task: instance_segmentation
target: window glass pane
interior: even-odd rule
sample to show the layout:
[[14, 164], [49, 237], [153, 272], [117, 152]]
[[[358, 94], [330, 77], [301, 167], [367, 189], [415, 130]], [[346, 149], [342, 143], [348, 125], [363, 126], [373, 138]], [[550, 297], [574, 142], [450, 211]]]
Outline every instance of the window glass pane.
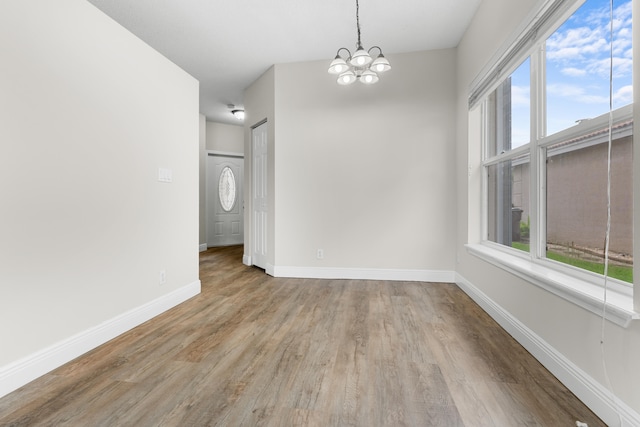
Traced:
[[529, 252], [529, 227], [530, 223], [529, 216], [529, 184], [530, 168], [529, 155], [525, 154], [509, 160], [487, 167], [488, 181], [488, 195], [489, 199], [488, 208], [488, 240]]
[[232, 210], [235, 204], [236, 198], [236, 183], [235, 176], [232, 170], [227, 165], [222, 171], [219, 178], [219, 183], [218, 187], [219, 193], [219, 198], [222, 208], [226, 213]]
[[[609, 108], [610, 34], [610, 9], [609, 0], [587, 0], [546, 42], [546, 82], [547, 115], [546, 119], [547, 135], [566, 129], [583, 120], [593, 118], [608, 112]], [[630, 104], [632, 100], [632, 45], [631, 16], [632, 0], [615, 0], [614, 5], [613, 99], [614, 109]]]
[[488, 96], [489, 131], [487, 153], [487, 157], [494, 156], [529, 143], [530, 137], [530, 61], [528, 57], [495, 91]]
[[[599, 273], [603, 272], [604, 247], [607, 218], [607, 171], [608, 127], [600, 131], [549, 146], [547, 152], [547, 192], [546, 196], [547, 218], [547, 258]], [[616, 126], [616, 137], [612, 145], [612, 159], [610, 259], [609, 276], [632, 283], [633, 248], [632, 145], [632, 123]]]

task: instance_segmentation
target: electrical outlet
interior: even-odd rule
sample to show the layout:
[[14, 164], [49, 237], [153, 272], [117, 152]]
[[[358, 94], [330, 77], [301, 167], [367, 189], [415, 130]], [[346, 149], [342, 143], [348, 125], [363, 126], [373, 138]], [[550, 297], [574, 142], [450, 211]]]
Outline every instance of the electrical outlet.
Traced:
[[324, 253], [323, 249], [317, 249], [317, 259], [321, 260], [324, 259]]
[[165, 284], [166, 280], [166, 272], [165, 270], [161, 270], [159, 273], [159, 284], [161, 285]]

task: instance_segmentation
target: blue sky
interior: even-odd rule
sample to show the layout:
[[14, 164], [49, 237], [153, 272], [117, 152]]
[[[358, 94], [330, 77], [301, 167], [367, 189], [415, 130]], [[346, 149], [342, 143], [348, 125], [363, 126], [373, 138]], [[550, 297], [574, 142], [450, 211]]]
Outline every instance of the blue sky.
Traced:
[[[587, 0], [572, 16], [549, 37], [546, 44], [547, 72], [547, 134], [551, 134], [575, 125], [577, 120], [592, 118], [607, 113], [609, 108], [610, 24], [610, 7], [609, 0]], [[614, 108], [619, 108], [632, 103], [632, 61], [631, 0], [614, 0], [613, 73], [613, 94]], [[529, 62], [528, 60], [512, 74], [512, 132], [514, 148], [528, 142], [529, 138]]]

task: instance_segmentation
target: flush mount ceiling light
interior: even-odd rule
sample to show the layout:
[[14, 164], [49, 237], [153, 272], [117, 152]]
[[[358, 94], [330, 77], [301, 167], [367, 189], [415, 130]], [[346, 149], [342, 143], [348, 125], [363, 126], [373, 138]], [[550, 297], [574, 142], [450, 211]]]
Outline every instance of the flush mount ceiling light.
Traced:
[[[379, 79], [378, 74], [387, 71], [391, 68], [389, 61], [384, 56], [380, 47], [376, 46], [371, 47], [368, 51], [364, 50], [361, 43], [361, 34], [359, 20], [359, 2], [356, 0], [357, 43], [355, 53], [352, 55], [348, 49], [343, 47], [338, 49], [337, 53], [328, 70], [330, 74], [338, 75], [337, 83], [343, 85], [348, 85], [358, 80], [365, 84], [375, 84]], [[371, 50], [377, 49], [378, 53], [374, 59], [371, 55]], [[346, 51], [349, 55], [345, 57], [341, 56], [341, 51]]]
[[240, 120], [244, 120], [245, 116], [245, 111], [242, 109], [237, 109], [234, 104], [228, 104], [227, 107], [232, 110], [231, 111], [231, 112], [236, 119]]

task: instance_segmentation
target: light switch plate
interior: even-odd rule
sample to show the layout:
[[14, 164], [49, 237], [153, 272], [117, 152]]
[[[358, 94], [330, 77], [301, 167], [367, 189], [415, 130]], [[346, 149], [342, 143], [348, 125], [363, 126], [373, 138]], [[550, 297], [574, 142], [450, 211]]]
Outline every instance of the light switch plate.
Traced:
[[158, 171], [158, 181], [162, 182], [171, 183], [172, 181], [172, 171], [171, 169], [163, 168], [159, 168]]

